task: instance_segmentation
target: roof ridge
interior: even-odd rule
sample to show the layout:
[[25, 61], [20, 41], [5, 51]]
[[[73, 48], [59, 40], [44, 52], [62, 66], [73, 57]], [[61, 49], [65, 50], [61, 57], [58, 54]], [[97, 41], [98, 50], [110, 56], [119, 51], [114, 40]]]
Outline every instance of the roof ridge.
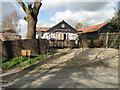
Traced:
[[88, 27], [79, 29], [76, 31], [82, 31], [84, 33], [93, 32], [98, 30], [104, 26], [105, 25], [109, 23], [110, 22], [106, 22], [101, 24], [100, 24]]
[[[100, 25], [104, 25], [110, 22], [106, 22], [104, 23], [95, 25], [83, 28], [82, 27], [81, 30], [84, 29], [96, 26]], [[79, 31], [80, 29], [76, 30]]]

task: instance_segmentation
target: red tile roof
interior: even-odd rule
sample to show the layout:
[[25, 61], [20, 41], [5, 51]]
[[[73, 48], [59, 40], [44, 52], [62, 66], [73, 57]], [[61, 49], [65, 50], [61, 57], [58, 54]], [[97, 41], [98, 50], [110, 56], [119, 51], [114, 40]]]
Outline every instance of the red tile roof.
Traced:
[[78, 34], [85, 33], [92, 32], [96, 31], [108, 23], [109, 22], [104, 22], [106, 23], [101, 24], [88, 27], [76, 30], [78, 31]]
[[36, 31], [46, 31], [52, 27], [36, 27]]
[[0, 32], [6, 32], [15, 33], [15, 31], [9, 28], [0, 28]]

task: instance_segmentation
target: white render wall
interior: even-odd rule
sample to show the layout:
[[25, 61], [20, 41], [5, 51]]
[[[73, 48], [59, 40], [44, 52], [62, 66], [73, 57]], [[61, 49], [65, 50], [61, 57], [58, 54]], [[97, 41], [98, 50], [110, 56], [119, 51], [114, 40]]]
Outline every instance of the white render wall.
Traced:
[[55, 39], [56, 41], [56, 35], [57, 33], [62, 34], [62, 41], [64, 38], [64, 34], [66, 34], [66, 38], [70, 40], [76, 40], [77, 36], [78, 37], [77, 33], [66, 33], [60, 32], [52, 33], [46, 32], [46, 34], [45, 32], [42, 38], [42, 39], [46, 39], [50, 40], [51, 39]]
[[77, 33], [67, 33], [68, 35], [69, 40], [76, 40], [77, 36], [78, 37]]

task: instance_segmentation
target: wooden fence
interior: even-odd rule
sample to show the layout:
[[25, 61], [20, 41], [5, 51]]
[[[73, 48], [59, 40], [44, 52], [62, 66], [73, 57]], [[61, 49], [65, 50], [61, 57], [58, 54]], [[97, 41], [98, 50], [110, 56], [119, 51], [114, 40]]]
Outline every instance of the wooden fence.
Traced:
[[104, 34], [104, 33], [100, 35], [102, 36], [106, 36], [106, 48], [117, 48], [118, 49], [120, 45], [120, 34], [118, 33], [110, 33]]
[[21, 50], [31, 50], [31, 54], [46, 54], [49, 49], [49, 41], [48, 40], [36, 39], [25, 39], [27, 40], [22, 40], [8, 41], [3, 41], [1, 45], [2, 45], [2, 52], [1, 52], [3, 57], [5, 57], [9, 59], [10, 59], [16, 56], [20, 56], [21, 54]]

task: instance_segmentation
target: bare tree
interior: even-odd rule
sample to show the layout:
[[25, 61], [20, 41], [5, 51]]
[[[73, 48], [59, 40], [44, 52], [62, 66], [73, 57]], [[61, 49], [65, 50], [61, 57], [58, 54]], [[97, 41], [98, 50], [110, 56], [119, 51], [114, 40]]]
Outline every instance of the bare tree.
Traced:
[[92, 24], [90, 24], [86, 22], [82, 22], [82, 26], [83, 24], [82, 28], [85, 28], [90, 26]]
[[90, 25], [88, 23], [84, 22], [79, 22], [75, 23], [75, 26], [74, 26], [76, 30], [80, 29], [81, 28], [89, 27]]
[[37, 0], [37, 3], [35, 0], [33, 4], [32, 3], [28, 3], [26, 8], [26, 5], [21, 1], [23, 0], [16, 0], [20, 5], [23, 9], [27, 16], [24, 17], [24, 18], [27, 22], [27, 37], [25, 38], [29, 39], [33, 39], [31, 38], [35, 39], [36, 35], [36, 30], [37, 18], [39, 11], [39, 10], [41, 6], [42, 5], [41, 0]]
[[80, 23], [76, 23], [75, 26], [76, 31], [77, 30], [83, 27], [81, 26], [84, 24]]
[[77, 30], [81, 28], [89, 27], [90, 25], [90, 24], [84, 21], [80, 21], [74, 20], [70, 18], [67, 20], [70, 25], [71, 25]]
[[13, 11], [11, 14], [4, 17], [2, 23], [2, 28], [10, 28], [16, 32], [17, 33], [20, 31], [17, 29], [17, 25], [19, 18], [19, 16], [16, 11]]

